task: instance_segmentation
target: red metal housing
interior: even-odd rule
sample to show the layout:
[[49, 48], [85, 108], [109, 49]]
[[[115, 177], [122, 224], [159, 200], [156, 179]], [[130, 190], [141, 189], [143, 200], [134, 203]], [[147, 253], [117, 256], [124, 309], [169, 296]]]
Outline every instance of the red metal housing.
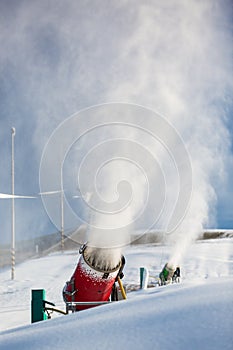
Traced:
[[[113, 285], [121, 267], [121, 260], [118, 264], [114, 269], [110, 270], [102, 270], [92, 266], [89, 259], [87, 257], [86, 250], [86, 246], [82, 251], [76, 268], [70, 280], [66, 284], [63, 290], [63, 298], [66, 303], [73, 302], [82, 302], [86, 303], [91, 302], [91, 304], [75, 305], [75, 311], [83, 310], [98, 305], [98, 302], [105, 302], [109, 301]], [[93, 302], [97, 302], [97, 304], [93, 304]]]

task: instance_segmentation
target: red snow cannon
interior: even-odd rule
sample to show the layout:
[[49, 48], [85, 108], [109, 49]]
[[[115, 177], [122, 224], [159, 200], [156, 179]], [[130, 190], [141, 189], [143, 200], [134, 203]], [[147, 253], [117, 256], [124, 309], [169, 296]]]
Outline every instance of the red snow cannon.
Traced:
[[66, 308], [67, 314], [70, 310], [73, 312], [79, 311], [103, 304], [109, 302], [111, 294], [114, 289], [116, 280], [123, 275], [122, 271], [124, 266], [124, 259], [123, 255], [115, 267], [109, 266], [105, 263], [104, 259], [103, 248], [93, 248], [83, 245], [80, 249], [79, 253], [81, 254], [76, 268], [70, 280], [66, 284], [63, 289], [63, 298], [66, 304]]

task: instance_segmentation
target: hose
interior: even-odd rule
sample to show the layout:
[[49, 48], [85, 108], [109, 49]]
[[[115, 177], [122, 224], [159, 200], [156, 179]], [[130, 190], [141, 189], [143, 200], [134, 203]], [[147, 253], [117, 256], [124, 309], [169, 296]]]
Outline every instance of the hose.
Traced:
[[117, 277], [119, 278], [117, 278], [120, 289], [123, 297], [123, 299], [127, 299], [125, 290], [124, 289], [122, 282], [119, 276]]

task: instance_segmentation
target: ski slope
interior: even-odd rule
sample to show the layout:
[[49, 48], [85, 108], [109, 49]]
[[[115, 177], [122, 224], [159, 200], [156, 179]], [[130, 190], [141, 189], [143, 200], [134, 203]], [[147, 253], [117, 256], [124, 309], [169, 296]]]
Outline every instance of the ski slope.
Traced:
[[[6, 269], [0, 273], [0, 296], [1, 300], [0, 319], [0, 349], [9, 349], [72, 349], [171, 349], [233, 349], [233, 240], [229, 239], [219, 239], [198, 242], [191, 246], [181, 267], [182, 277], [182, 283], [159, 287], [150, 288], [128, 293], [128, 299], [65, 316], [52, 316], [52, 320], [45, 321], [30, 325], [30, 314], [31, 289], [44, 288], [46, 292], [46, 299], [55, 303], [58, 308], [65, 309], [61, 294], [64, 283], [69, 279], [76, 265], [78, 257], [78, 252], [69, 252], [52, 254], [46, 257], [30, 260], [16, 266], [16, 281], [10, 281], [10, 270]], [[159, 272], [168, 259], [171, 247], [153, 245], [138, 246], [128, 247], [125, 252], [126, 262], [124, 282], [127, 286], [139, 284], [139, 267], [144, 266], [150, 270], [150, 284], [155, 284]]]

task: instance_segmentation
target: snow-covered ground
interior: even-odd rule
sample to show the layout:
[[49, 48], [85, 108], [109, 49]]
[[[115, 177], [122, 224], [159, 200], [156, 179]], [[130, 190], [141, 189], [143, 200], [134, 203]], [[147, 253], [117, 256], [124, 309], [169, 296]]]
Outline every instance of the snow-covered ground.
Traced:
[[[52, 319], [30, 325], [31, 289], [44, 288], [46, 292], [46, 299], [55, 303], [58, 308], [65, 309], [61, 293], [65, 282], [71, 277], [78, 258], [78, 252], [55, 253], [43, 258], [29, 260], [16, 266], [16, 277], [15, 281], [10, 281], [10, 269], [4, 269], [0, 274], [0, 298], [1, 302], [0, 315], [0, 349], [7, 349], [93, 349], [187, 349], [233, 349], [233, 239], [218, 239], [198, 242], [190, 247], [181, 267], [182, 277], [182, 283], [128, 293], [128, 299], [65, 316], [52, 315]], [[150, 284], [155, 284], [158, 274], [168, 259], [170, 252], [170, 247], [151, 245], [128, 247], [125, 252], [126, 262], [124, 282], [127, 285], [139, 285], [139, 267], [144, 266], [150, 270]]]

